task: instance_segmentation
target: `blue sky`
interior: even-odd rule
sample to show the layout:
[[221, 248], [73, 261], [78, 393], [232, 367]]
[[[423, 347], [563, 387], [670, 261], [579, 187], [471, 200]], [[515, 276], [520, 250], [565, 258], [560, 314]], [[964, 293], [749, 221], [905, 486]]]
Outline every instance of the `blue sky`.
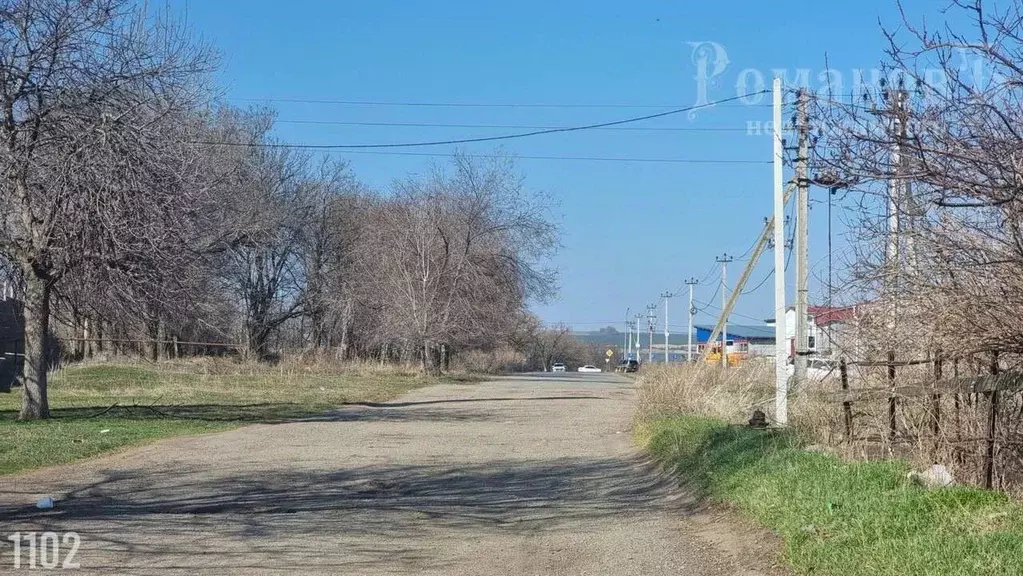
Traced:
[[[876, 67], [885, 44], [877, 22], [899, 23], [893, 0], [862, 0], [858, 2], [758, 1], [705, 2], [637, 0], [631, 2], [526, 0], [517, 2], [435, 1], [194, 0], [175, 3], [199, 34], [219, 47], [225, 57], [220, 75], [227, 100], [245, 106], [267, 98], [280, 113], [279, 137], [292, 143], [337, 144], [415, 141], [499, 135], [519, 131], [499, 128], [372, 126], [293, 123], [302, 121], [559, 126], [611, 121], [696, 104], [699, 94], [692, 42], [715, 42], [727, 56], [727, 64], [705, 93], [709, 100], [735, 97], [741, 70], [756, 69], [770, 82], [773, 69], [810, 69], [814, 76], [828, 64], [850, 79], [854, 70]], [[515, 156], [528, 185], [554, 200], [553, 213], [564, 229], [563, 248], [554, 263], [562, 276], [558, 300], [533, 308], [544, 320], [587, 330], [622, 321], [628, 306], [635, 312], [692, 276], [708, 280], [697, 289], [697, 300], [707, 301], [715, 293], [719, 275], [713, 259], [723, 253], [742, 255], [751, 245], [772, 205], [771, 138], [745, 134], [746, 122], [770, 120], [770, 107], [731, 105], [635, 124], [632, 128], [681, 128], [686, 130], [603, 130], [542, 136], [502, 143], [503, 151]], [[438, 157], [342, 153], [362, 181], [381, 190], [406, 173], [424, 171]], [[827, 205], [815, 202], [811, 211], [811, 301], [823, 299], [820, 278], [826, 273]], [[772, 280], [740, 301], [733, 323], [749, 323], [772, 314]], [[318, 104], [280, 101], [288, 99], [393, 102], [574, 105], [567, 107], [449, 107]], [[688, 162], [652, 162], [532, 159], [528, 156], [672, 159]], [[676, 299], [671, 323], [675, 332], [685, 325], [684, 306]], [[836, 253], [844, 246], [841, 208], [835, 208]], [[773, 262], [768, 254], [753, 275], [754, 286], [766, 277]], [[934, 2], [905, 1], [910, 13], [935, 10]], [[494, 144], [463, 145], [468, 152], [494, 153]], [[451, 153], [451, 146], [408, 150], [433, 154]], [[730, 284], [740, 275], [739, 261], [729, 267]], [[707, 308], [697, 320], [712, 321], [715, 308]], [[824, 202], [827, 192], [814, 188], [810, 197]]]

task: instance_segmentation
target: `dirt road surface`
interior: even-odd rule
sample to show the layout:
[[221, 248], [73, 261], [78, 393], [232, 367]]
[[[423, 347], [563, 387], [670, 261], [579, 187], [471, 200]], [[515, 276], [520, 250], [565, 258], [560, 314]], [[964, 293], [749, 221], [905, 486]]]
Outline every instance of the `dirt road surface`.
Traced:
[[[0, 478], [0, 573], [13, 572], [11, 533], [21, 531], [77, 532], [81, 539], [74, 574], [242, 575], [273, 574], [629, 575], [750, 576], [770, 573], [775, 554], [761, 535], [699, 509], [675, 481], [646, 462], [630, 436], [635, 396], [630, 380], [614, 375], [559, 374], [510, 377], [484, 384], [435, 386], [383, 405], [347, 407], [315, 421], [251, 426], [225, 433], [174, 439], [75, 464]], [[47, 494], [58, 499], [52, 511], [38, 511], [33, 504]], [[23, 571], [29, 558], [22, 550]]]

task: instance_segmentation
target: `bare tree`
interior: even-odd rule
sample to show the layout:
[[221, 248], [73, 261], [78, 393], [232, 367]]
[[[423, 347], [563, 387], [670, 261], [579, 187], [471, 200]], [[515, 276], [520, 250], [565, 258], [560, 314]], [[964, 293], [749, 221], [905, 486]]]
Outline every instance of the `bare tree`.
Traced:
[[191, 202], [194, 155], [186, 144], [189, 123], [183, 116], [204, 92], [203, 80], [211, 62], [209, 50], [192, 42], [182, 28], [147, 14], [128, 0], [35, 0], [0, 0], [0, 197], [9, 214], [0, 224], [0, 251], [21, 269], [25, 285], [26, 362], [21, 417], [27, 419], [48, 417], [45, 361], [52, 290], [65, 274], [78, 266], [102, 266], [136, 272], [159, 255], [171, 255], [179, 234], [173, 226], [199, 204]]
[[547, 215], [548, 206], [540, 196], [526, 191], [506, 159], [488, 163], [462, 154], [454, 157], [454, 172], [450, 175], [438, 170], [426, 178], [411, 178], [398, 184], [375, 236], [379, 262], [372, 277], [385, 329], [419, 350], [425, 372], [435, 372], [437, 346], [467, 344], [503, 333], [498, 328], [522, 308], [529, 297], [546, 297], [554, 288], [554, 275], [537, 264], [557, 246], [557, 231]]
[[356, 307], [355, 274], [356, 251], [361, 245], [363, 219], [368, 213], [364, 208], [363, 198], [366, 194], [343, 161], [325, 160], [310, 183], [310, 218], [303, 228], [302, 247], [306, 288], [305, 309], [310, 321], [310, 345], [319, 348], [336, 346], [339, 358], [345, 358]]
[[854, 182], [861, 193], [856, 231], [861, 249], [854, 274], [864, 292], [886, 303], [888, 320], [883, 323], [891, 338], [901, 322], [900, 338], [917, 331], [928, 346], [939, 347], [951, 354], [994, 348], [1023, 352], [1023, 199], [1023, 67], [1023, 14], [1020, 2], [993, 3], [976, 0], [954, 0], [949, 22], [963, 18], [972, 25], [959, 30], [947, 25], [933, 30], [904, 14], [900, 33], [886, 32], [889, 42], [886, 66], [888, 81], [857, 101], [832, 93], [819, 100], [823, 135], [818, 151], [818, 167], [845, 182]]

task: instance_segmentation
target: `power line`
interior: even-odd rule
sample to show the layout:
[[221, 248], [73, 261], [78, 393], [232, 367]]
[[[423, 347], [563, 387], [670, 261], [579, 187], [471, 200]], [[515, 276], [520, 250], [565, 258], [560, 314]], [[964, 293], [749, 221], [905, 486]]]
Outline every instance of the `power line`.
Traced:
[[[786, 273], [791, 262], [793, 252], [794, 238], [795, 232], [793, 228], [787, 248], [787, 254], [784, 270]], [[756, 287], [742, 292], [741, 295], [747, 295], [755, 292], [761, 288], [767, 281], [773, 277], [775, 271], [772, 269]]]
[[710, 266], [707, 273], [704, 276], [699, 282], [700, 284], [704, 284], [714, 276], [715, 276], [718, 269], [717, 263], [715, 263]]
[[[708, 270], [707, 274], [704, 275], [703, 279], [697, 281], [696, 283], [697, 285], [705, 283], [715, 272], [718, 269], [715, 262]], [[681, 293], [686, 285], [686, 281], [684, 279], [672, 293]]]
[[[713, 301], [717, 296], [720, 292], [721, 288], [721, 284], [717, 282], [717, 287], [715, 291], [711, 296], [709, 300]], [[708, 309], [708, 306], [713, 306], [709, 304], [705, 304], [702, 308], [698, 308], [696, 312], [702, 312]], [[694, 299], [694, 303], [700, 304], [700, 301]], [[718, 306], [717, 309], [721, 309]]]
[[[754, 317], [736, 312], [733, 310], [730, 315], [738, 316], [744, 318], [758, 322], [762, 323], [765, 319]], [[711, 303], [707, 302], [697, 302], [705, 307], [700, 311], [710, 308], [717, 310], [721, 310], [720, 306], [717, 306]]]
[[[725, 159], [677, 158], [610, 157], [568, 156], [518, 155], [511, 155], [513, 159], [520, 160], [582, 161], [613, 162], [659, 163], [674, 164], [738, 164], [759, 165], [770, 164], [771, 160]], [[452, 153], [403, 152], [391, 151], [355, 150], [345, 150], [344, 154], [354, 154], [392, 156], [432, 157], [450, 157]], [[496, 154], [478, 154], [474, 153], [470, 155], [479, 158], [505, 158], [508, 157]], [[286, 147], [301, 149], [304, 145], [289, 145]]]
[[735, 260], [742, 261], [753, 252], [760, 240], [754, 240], [754, 241], [745, 252], [741, 255], [734, 258]]
[[[404, 122], [373, 122], [351, 121], [311, 120], [278, 120], [274, 123], [309, 125], [326, 125], [378, 127], [455, 128], [484, 129], [503, 129], [544, 130], [564, 128], [564, 126], [540, 125], [490, 124], [434, 123]], [[743, 127], [606, 127], [593, 129], [597, 130], [620, 131], [683, 132], [748, 132], [749, 128]]]
[[619, 120], [585, 125], [538, 130], [520, 133], [495, 136], [405, 143], [347, 144], [315, 145], [299, 145], [272, 143], [232, 142], [194, 142], [199, 144], [257, 148], [289, 148], [322, 149], [359, 149], [382, 148], [419, 147], [489, 142], [517, 139], [535, 136], [581, 131], [616, 126], [664, 117], [711, 107], [717, 104], [733, 101], [750, 96], [765, 93], [766, 89], [752, 94], [731, 97], [706, 104], [690, 106], [662, 112]]
[[[743, 291], [740, 295], [746, 295], [751, 294], [762, 288], [764, 284], [774, 276], [775, 271], [772, 268], [762, 281], [753, 288]], [[784, 270], [787, 272], [792, 256], [793, 251], [791, 247], [788, 247], [788, 252], [786, 258], [785, 266]]]
[[[378, 101], [327, 99], [284, 98], [258, 98], [244, 97], [232, 100], [244, 102], [268, 102], [358, 106], [405, 107], [462, 108], [535, 108], [558, 109], [661, 109], [678, 107], [671, 104], [633, 104], [611, 103], [490, 103], [468, 102], [429, 102], [407, 101]], [[739, 96], [706, 105], [708, 107], [733, 100], [737, 100], [766, 93], [765, 89], [764, 91]], [[767, 107], [771, 104], [741, 104], [734, 107]]]

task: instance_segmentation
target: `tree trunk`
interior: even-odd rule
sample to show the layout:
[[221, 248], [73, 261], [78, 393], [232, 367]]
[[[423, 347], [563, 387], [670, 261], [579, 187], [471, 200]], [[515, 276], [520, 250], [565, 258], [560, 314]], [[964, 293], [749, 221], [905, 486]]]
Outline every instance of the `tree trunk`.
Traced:
[[160, 351], [161, 347], [160, 336], [160, 327], [161, 325], [159, 317], [153, 317], [149, 323], [149, 331], [151, 339], [150, 357], [153, 362], [158, 362], [160, 359]]
[[86, 358], [92, 358], [94, 349], [92, 339], [91, 327], [92, 323], [89, 317], [86, 316], [83, 321], [83, 336], [84, 354]]
[[440, 372], [438, 364], [435, 357], [433, 347], [427, 339], [423, 344], [422, 364], [423, 372], [428, 375], [439, 375]]
[[99, 353], [103, 353], [105, 349], [104, 336], [104, 329], [103, 331], [104, 322], [101, 317], [96, 320], [96, 348]]
[[339, 347], [339, 355], [338, 359], [343, 361], [347, 358], [348, 352], [348, 326], [346, 320], [342, 325], [340, 342]]
[[73, 337], [73, 359], [79, 361], [83, 359], [85, 355], [85, 342], [82, 338], [82, 334], [84, 329], [82, 319], [76, 307], [72, 307], [72, 321], [71, 326]]
[[49, 364], [49, 350], [48, 341], [50, 306], [51, 287], [48, 280], [37, 276], [31, 269], [25, 275], [24, 316], [25, 336], [22, 405], [20, 416], [21, 420], [32, 420], [50, 417], [47, 394], [47, 375]]
[[262, 328], [261, 325], [254, 325], [250, 327], [248, 335], [248, 352], [251, 357], [261, 362], [266, 361], [269, 357], [268, 342], [270, 335], [269, 330]]

